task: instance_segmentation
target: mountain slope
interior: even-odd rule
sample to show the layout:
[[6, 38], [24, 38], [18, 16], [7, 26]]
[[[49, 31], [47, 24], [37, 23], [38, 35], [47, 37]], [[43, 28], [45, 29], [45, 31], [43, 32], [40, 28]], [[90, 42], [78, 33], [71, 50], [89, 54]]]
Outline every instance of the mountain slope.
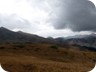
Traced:
[[75, 36], [65, 39], [67, 40], [64, 41], [68, 43], [66, 44], [73, 45], [80, 47], [82, 50], [87, 49], [91, 51], [96, 51], [96, 34], [91, 34], [89, 35], [82, 35], [77, 37]]
[[3, 42], [35, 42], [33, 43], [37, 42], [41, 42], [46, 41], [46, 39], [42, 37], [35, 35], [21, 32], [14, 32], [3, 27], [1, 27], [0, 30], [0, 41]]
[[79, 47], [81, 51], [82, 49], [83, 51], [86, 50], [92, 51], [96, 51], [96, 35], [95, 34], [93, 35], [94, 34], [90, 35], [86, 35], [81, 37], [77, 36], [79, 37], [62, 38], [64, 37], [57, 38], [53, 39], [55, 38], [44, 38], [37, 35], [27, 33], [19, 31], [18, 32], [14, 32], [3, 27], [1, 27], [0, 30], [0, 43], [5, 42], [23, 42], [24, 43], [25, 42], [30, 43], [28, 42], [33, 43], [45, 43], [52, 44], [64, 47], [68, 47], [74, 45], [75, 47]]

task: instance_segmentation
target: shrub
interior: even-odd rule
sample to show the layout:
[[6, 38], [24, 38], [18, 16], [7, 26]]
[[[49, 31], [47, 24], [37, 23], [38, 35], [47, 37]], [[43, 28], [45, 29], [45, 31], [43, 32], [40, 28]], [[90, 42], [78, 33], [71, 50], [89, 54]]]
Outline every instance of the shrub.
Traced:
[[26, 47], [23, 45], [14, 45], [14, 47], [22, 48]]
[[36, 47], [35, 51], [39, 51], [41, 49], [37, 48]]
[[12, 48], [16, 50], [18, 48]]
[[56, 49], [58, 49], [58, 46], [54, 45], [52, 45], [51, 48]]
[[4, 49], [6, 47], [1, 46], [3, 47], [0, 47], [0, 49]]

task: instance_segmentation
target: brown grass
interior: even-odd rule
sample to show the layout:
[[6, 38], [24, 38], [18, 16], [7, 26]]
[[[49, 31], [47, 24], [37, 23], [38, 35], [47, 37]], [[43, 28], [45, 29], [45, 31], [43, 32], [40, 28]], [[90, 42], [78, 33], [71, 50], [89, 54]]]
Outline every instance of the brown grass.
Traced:
[[1, 44], [0, 47], [0, 63], [2, 63], [2, 67], [6, 70], [10, 72], [87, 72], [89, 71], [94, 67], [96, 59], [96, 54], [95, 52], [91, 52], [85, 51], [87, 52], [76, 50], [72, 47], [71, 48], [67, 48], [63, 47], [65, 48], [59, 47], [54, 49], [54, 48], [51, 47], [54, 45], [46, 44]]

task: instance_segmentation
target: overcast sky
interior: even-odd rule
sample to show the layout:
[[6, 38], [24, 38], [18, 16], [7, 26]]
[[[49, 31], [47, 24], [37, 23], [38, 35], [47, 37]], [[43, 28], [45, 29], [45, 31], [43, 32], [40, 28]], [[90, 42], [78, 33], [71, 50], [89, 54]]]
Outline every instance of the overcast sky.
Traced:
[[19, 30], [30, 33], [39, 35], [45, 37], [51, 36], [54, 37], [58, 37], [65, 36], [63, 37], [69, 36], [81, 34], [89, 34], [94, 32], [95, 34], [96, 30], [96, 10], [95, 6], [96, 4], [96, 0], [90, 0], [92, 1], [86, 0], [0, 0], [0, 26], [1, 26], [5, 27], [14, 31], [19, 31]]

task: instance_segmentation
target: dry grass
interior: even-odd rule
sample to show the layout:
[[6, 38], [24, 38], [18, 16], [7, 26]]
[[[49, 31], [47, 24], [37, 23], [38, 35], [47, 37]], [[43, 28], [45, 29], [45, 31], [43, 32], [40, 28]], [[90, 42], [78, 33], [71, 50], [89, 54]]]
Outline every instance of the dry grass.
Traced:
[[94, 67], [96, 59], [96, 53], [94, 52], [85, 52], [77, 50], [72, 50], [72, 46], [71, 49], [67, 48], [57, 47], [59, 48], [55, 47], [57, 48], [52, 48], [53, 45], [47, 44], [1, 44], [0, 47], [0, 63], [2, 63], [2, 67], [6, 70], [10, 72], [85, 72], [89, 71]]

